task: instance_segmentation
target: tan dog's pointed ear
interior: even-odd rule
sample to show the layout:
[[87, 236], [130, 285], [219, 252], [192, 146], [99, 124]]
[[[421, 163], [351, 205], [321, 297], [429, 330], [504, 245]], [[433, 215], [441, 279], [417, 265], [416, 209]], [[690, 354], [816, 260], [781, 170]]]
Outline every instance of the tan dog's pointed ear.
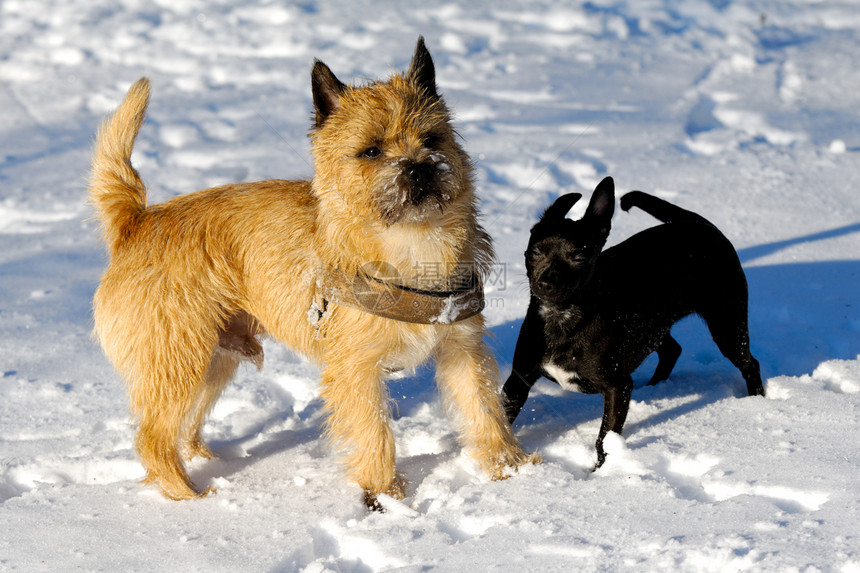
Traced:
[[406, 76], [408, 80], [414, 83], [420, 88], [430, 97], [437, 98], [438, 96], [435, 79], [435, 68], [430, 54], [425, 45], [423, 36], [419, 36], [411, 64]]
[[312, 72], [312, 91], [315, 110], [315, 121], [316, 127], [320, 127], [332, 113], [334, 113], [340, 106], [339, 97], [348, 88], [333, 73], [328, 66], [319, 60], [315, 60], [314, 66]]

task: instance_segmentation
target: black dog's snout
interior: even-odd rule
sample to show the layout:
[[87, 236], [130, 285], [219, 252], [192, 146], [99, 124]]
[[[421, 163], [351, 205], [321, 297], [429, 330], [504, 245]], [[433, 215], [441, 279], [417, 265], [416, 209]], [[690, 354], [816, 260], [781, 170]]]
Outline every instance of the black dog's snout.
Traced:
[[543, 292], [550, 293], [554, 291], [558, 284], [560, 277], [558, 272], [554, 270], [549, 270], [543, 273], [542, 273], [538, 280], [538, 285]]
[[532, 286], [533, 290], [538, 297], [547, 300], [553, 300], [561, 294], [562, 290], [562, 275], [560, 271], [552, 267], [549, 267], [536, 274]]

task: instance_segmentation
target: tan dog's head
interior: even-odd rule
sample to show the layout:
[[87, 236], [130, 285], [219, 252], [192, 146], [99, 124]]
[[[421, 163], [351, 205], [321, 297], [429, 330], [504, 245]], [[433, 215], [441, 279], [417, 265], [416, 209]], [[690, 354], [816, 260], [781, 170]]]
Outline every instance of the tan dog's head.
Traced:
[[420, 37], [410, 66], [406, 74], [395, 74], [387, 81], [359, 87], [348, 86], [339, 81], [324, 63], [316, 60], [312, 75], [315, 120], [311, 135], [316, 171], [314, 189], [325, 209], [337, 211], [346, 216], [376, 219], [384, 226], [402, 223], [428, 223], [460, 199], [471, 205], [471, 165], [450, 124], [450, 113], [436, 90], [434, 64]]

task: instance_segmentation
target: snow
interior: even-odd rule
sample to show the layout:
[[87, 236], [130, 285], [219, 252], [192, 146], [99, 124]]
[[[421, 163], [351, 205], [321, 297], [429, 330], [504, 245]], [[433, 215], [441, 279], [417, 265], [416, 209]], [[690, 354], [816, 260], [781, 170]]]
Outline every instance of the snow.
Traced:
[[[330, 2], [216, 1], [6, 0], [0, 11], [0, 570], [413, 571], [564, 571], [860, 571], [860, 411], [860, 163], [860, 70], [857, 66], [860, 13], [854, 0], [645, 0], [638, 2], [477, 1], [466, 4]], [[719, 226], [737, 247], [749, 279], [751, 344], [766, 380], [767, 398], [747, 398], [740, 374], [722, 357], [697, 319], [684, 320], [672, 331], [685, 350], [670, 380], [645, 388], [654, 360], [642, 366], [624, 434], [606, 437], [607, 465], [591, 474], [602, 399], [573, 393], [539, 381], [514, 429], [525, 448], [542, 452], [544, 464], [522, 468], [508, 480], [490, 483], [463, 453], [434, 388], [431, 367], [391, 383], [400, 469], [411, 482], [406, 500], [381, 499], [387, 513], [369, 513], [322, 438], [316, 367], [268, 341], [263, 372], [246, 366], [218, 403], [204, 432], [219, 459], [191, 464], [194, 482], [218, 487], [215, 495], [194, 502], [170, 502], [140, 482], [123, 384], [91, 338], [90, 300], [106, 261], [84, 196], [93, 132], [134, 80], [145, 74], [153, 79], [153, 101], [133, 158], [157, 201], [219, 183], [311, 175], [307, 138], [311, 105], [309, 71], [316, 56], [347, 81], [372, 79], [406, 67], [420, 33], [434, 56], [440, 89], [455, 112], [458, 130], [477, 165], [484, 225], [493, 237], [506, 281], [487, 290], [490, 343], [506, 375], [528, 298], [522, 256], [529, 229], [542, 210], [561, 192], [589, 193], [603, 176], [612, 174], [621, 193], [638, 187], [698, 212]], [[618, 213], [609, 244], [654, 223], [647, 215]]]

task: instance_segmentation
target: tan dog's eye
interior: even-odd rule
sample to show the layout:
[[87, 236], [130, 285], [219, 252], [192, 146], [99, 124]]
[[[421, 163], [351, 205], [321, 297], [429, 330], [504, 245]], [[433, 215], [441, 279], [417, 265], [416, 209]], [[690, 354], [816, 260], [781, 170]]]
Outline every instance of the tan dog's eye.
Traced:
[[424, 148], [429, 149], [435, 149], [441, 142], [441, 137], [435, 134], [430, 134], [425, 137], [423, 144]]
[[365, 158], [374, 159], [379, 157], [383, 154], [380, 148], [376, 146], [372, 146], [363, 151], [360, 156]]

